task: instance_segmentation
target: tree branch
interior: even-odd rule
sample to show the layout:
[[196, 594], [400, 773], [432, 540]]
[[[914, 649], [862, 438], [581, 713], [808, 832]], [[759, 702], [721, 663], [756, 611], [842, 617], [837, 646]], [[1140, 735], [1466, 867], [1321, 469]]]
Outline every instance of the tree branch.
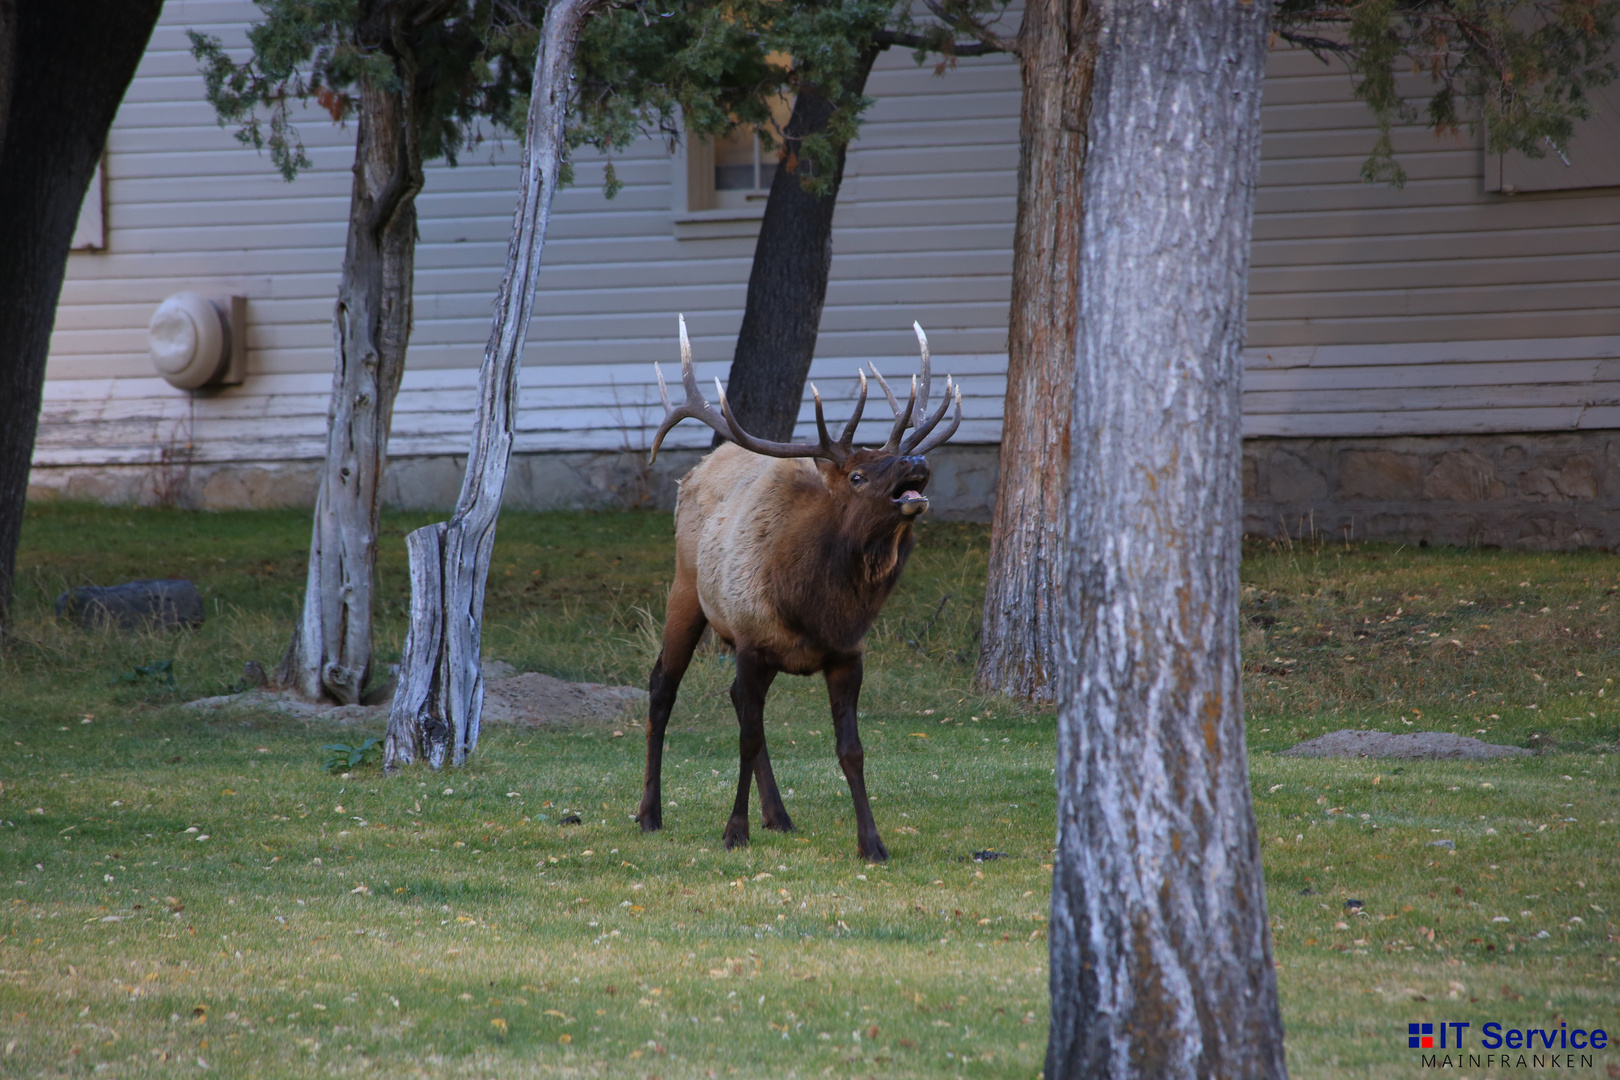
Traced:
[[1323, 52], [1350, 53], [1354, 49], [1349, 44], [1322, 37], [1279, 28], [1276, 36], [1291, 43], [1308, 49], [1319, 54]]
[[[981, 43], [992, 47], [990, 51], [1017, 54], [1019, 50], [1017, 41], [1004, 38], [973, 18], [965, 15], [954, 15], [938, 0], [923, 0], [924, 5], [942, 23], [953, 30], [959, 30]], [[955, 55], [976, 55], [972, 53], [954, 50]]]
[[[880, 30], [874, 36], [875, 43], [884, 48], [894, 46], [945, 50], [936, 42], [930, 41], [922, 35], [886, 30]], [[952, 43], [947, 54], [954, 56], [980, 56], [1018, 52], [1015, 43], [1001, 41], [997, 43], [977, 41], [962, 43]]]

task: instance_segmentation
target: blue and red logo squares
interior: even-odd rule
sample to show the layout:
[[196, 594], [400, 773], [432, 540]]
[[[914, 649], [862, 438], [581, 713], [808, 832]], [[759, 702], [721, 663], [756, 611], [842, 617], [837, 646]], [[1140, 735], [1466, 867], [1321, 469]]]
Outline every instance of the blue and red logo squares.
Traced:
[[1409, 1028], [1409, 1038], [1408, 1042], [1409, 1048], [1434, 1048], [1433, 1023], [1410, 1023]]

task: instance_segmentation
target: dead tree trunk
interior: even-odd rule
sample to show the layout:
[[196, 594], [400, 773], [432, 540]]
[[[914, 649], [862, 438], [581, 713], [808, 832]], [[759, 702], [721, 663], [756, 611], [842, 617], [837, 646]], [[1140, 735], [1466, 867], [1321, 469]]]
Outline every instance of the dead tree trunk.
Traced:
[[416, 214], [414, 200], [423, 182], [413, 90], [415, 79], [407, 59], [395, 58], [399, 78], [392, 88], [370, 80], [362, 85], [347, 244], [333, 322], [335, 360], [327, 446], [315, 507], [305, 594], [300, 618], [276, 679], [311, 700], [351, 704], [359, 702], [372, 668], [372, 608], [380, 499], [392, 410], [402, 376], [411, 327]]
[[50, 339], [77, 216], [111, 124], [161, 11], [162, 0], [0, 0], [0, 629], [9, 617], [16, 553], [20, 535]]
[[1055, 699], [1064, 558], [1065, 513], [1075, 337], [1082, 179], [1093, 42], [1086, 0], [1032, 0], [1025, 8], [1018, 41], [1023, 90], [1017, 216], [1009, 326], [1009, 360], [996, 506], [990, 549], [977, 683], [982, 690], [1038, 701]]
[[1051, 926], [1052, 1025], [1045, 1074], [1051, 1080], [1102, 1078], [1284, 1077], [1285, 1063], [1258, 842], [1248, 786], [1241, 702], [1238, 609], [1240, 538], [1240, 364], [1269, 5], [1209, 0], [1096, 0], [1097, 46], [1086, 161], [1069, 507], [1069, 543], [1058, 757], [1059, 829]]
[[[847, 156], [847, 146], [838, 148], [834, 171], [821, 195], [804, 191], [801, 173], [779, 167], [773, 180], [752, 262], [744, 316], [727, 382], [727, 395], [740, 426], [764, 439], [789, 441], [796, 422], [819, 331], [832, 260], [832, 223]], [[805, 136], [825, 132], [833, 113], [833, 104], [809, 86], [800, 91], [785, 131], [784, 153], [805, 169], [808, 160], [796, 154]], [[861, 94], [880, 49], [869, 44], [845, 88]]]
[[407, 538], [411, 584], [411, 619], [385, 740], [385, 767], [391, 770], [421, 758], [437, 769], [447, 761], [459, 766], [477, 745], [483, 697], [480, 642], [485, 586], [512, 445], [519, 370], [549, 216], [564, 151], [563, 130], [576, 45], [583, 20], [609, 0], [557, 0], [546, 9], [527, 124], [523, 173], [504, 277], [495, 302], [495, 317], [481, 368], [475, 429], [461, 492], [452, 519], [414, 531]]

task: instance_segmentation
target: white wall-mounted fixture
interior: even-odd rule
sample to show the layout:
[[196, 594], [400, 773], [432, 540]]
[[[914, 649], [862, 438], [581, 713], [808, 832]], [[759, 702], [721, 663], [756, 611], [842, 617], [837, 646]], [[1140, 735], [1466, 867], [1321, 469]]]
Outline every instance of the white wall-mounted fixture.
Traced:
[[163, 378], [178, 389], [194, 390], [204, 387], [241, 384], [246, 374], [245, 297], [208, 298], [193, 292], [181, 292], [171, 296], [158, 307], [149, 324], [149, 349], [154, 366]]

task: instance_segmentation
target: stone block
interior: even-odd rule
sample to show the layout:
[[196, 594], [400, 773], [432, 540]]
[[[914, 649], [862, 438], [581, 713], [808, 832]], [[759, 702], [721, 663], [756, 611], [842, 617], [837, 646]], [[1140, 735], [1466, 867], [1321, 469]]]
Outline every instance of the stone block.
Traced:
[[1345, 453], [1339, 467], [1337, 498], [1345, 500], [1404, 501], [1417, 498], [1421, 490], [1421, 461], [1417, 455], [1392, 452], [1387, 450], [1351, 450]]
[[1327, 499], [1328, 484], [1322, 473], [1304, 458], [1284, 450], [1274, 450], [1267, 459], [1267, 486], [1270, 498], [1276, 502], [1299, 503], [1314, 503]]
[[1436, 463], [1428, 470], [1423, 479], [1423, 496], [1429, 499], [1453, 501], [1476, 502], [1500, 499], [1506, 495], [1506, 484], [1497, 478], [1494, 466], [1489, 460], [1470, 450], [1454, 450], [1442, 454]]
[[1527, 470], [1520, 474], [1518, 485], [1521, 496], [1539, 501], [1556, 503], [1570, 500], [1595, 498], [1598, 491], [1598, 480], [1595, 462], [1587, 455], [1575, 455], [1564, 460], [1556, 467], [1544, 466]]
[[219, 510], [285, 508], [309, 507], [313, 505], [319, 481], [318, 467], [313, 463], [288, 466], [224, 466], [214, 469], [202, 478], [195, 500], [202, 509]]

